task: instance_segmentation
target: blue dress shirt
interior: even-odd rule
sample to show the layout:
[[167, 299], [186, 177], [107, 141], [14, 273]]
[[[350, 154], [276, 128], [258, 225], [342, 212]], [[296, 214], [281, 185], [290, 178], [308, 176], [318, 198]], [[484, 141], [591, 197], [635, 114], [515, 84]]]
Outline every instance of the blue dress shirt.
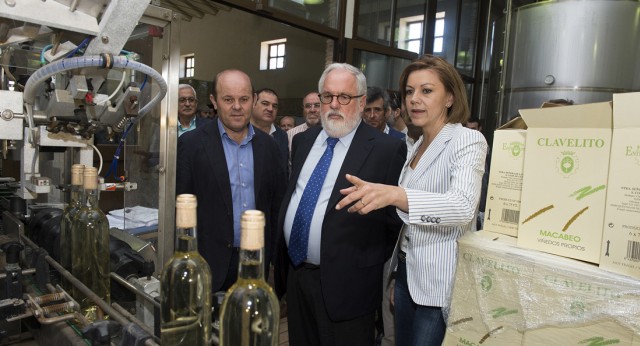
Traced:
[[248, 125], [248, 133], [241, 143], [239, 144], [229, 137], [220, 119], [217, 119], [229, 175], [233, 205], [234, 235], [234, 247], [239, 247], [240, 243], [240, 221], [241, 215], [244, 211], [256, 209], [254, 185], [254, 164], [252, 142], [255, 132], [251, 124]]

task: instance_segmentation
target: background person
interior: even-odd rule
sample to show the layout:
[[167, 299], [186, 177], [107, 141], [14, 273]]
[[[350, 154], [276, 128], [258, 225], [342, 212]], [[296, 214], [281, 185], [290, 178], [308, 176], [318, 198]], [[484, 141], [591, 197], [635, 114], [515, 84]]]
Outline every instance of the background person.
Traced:
[[295, 118], [291, 116], [284, 116], [280, 119], [279, 124], [280, 128], [285, 131], [287, 131], [291, 129], [296, 126], [295, 123]]
[[390, 104], [388, 94], [378, 87], [367, 87], [367, 103], [363, 111], [363, 118], [364, 122], [384, 133], [399, 139], [404, 140], [405, 134], [394, 129], [387, 125], [387, 117], [390, 111]]
[[251, 122], [253, 126], [273, 137], [278, 147], [281, 158], [281, 162], [287, 178], [288, 178], [288, 165], [289, 159], [288, 138], [285, 131], [274, 125], [277, 115], [279, 103], [278, 102], [278, 95], [273, 89], [264, 88], [256, 92], [256, 101], [252, 110]]
[[289, 143], [289, 147], [290, 151], [293, 137], [297, 134], [305, 131], [310, 128], [320, 124], [320, 109], [321, 105], [317, 92], [309, 92], [303, 99], [303, 117], [305, 122], [291, 129], [287, 132]]
[[201, 126], [208, 121], [206, 118], [198, 117], [196, 115], [198, 108], [198, 102], [195, 90], [193, 87], [187, 84], [179, 84], [178, 107], [178, 137], [179, 137], [186, 132], [194, 130], [196, 127]]

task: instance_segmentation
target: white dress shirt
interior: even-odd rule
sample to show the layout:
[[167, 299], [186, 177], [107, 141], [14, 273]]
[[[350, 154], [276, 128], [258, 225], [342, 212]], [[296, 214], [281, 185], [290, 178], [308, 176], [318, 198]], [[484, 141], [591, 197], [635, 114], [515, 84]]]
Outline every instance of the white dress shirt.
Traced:
[[[324, 218], [328, 203], [330, 197], [340, 170], [352, 141], [357, 127], [353, 131], [338, 140], [334, 149], [333, 157], [321, 190], [311, 222], [308, 246], [307, 258], [306, 262], [313, 264], [320, 265], [321, 231]], [[286, 242], [288, 246], [292, 226], [296, 211], [305, 188], [313, 171], [326, 149], [327, 145], [326, 141], [329, 136], [323, 129], [317, 137], [306, 159], [296, 183], [296, 188], [292, 195], [286, 214], [284, 224], [284, 232]]]

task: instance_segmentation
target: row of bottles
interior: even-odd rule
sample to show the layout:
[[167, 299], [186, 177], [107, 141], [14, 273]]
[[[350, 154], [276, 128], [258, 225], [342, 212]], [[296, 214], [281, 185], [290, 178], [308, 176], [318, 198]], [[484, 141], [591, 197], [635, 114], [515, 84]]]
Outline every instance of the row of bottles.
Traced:
[[[79, 165], [72, 165], [71, 200], [63, 212], [60, 230], [61, 265], [103, 300], [109, 303], [110, 299], [110, 272], [109, 263], [110, 259], [109, 246], [109, 227], [107, 218], [98, 206], [99, 196], [98, 173], [96, 168]], [[79, 302], [84, 313], [88, 320], [104, 319], [104, 313], [97, 307], [95, 303], [67, 282], [63, 281], [63, 285], [66, 289], [70, 289], [74, 298]]]
[[[210, 345], [212, 341], [211, 316], [211, 272], [207, 263], [198, 252], [196, 231], [197, 203], [195, 195], [179, 195], [176, 200], [176, 214], [175, 253], [164, 266], [161, 276], [161, 345]], [[244, 212], [241, 218], [241, 241], [239, 257], [238, 280], [226, 293], [220, 313], [220, 345], [228, 346], [278, 345], [279, 307], [278, 301], [270, 286], [264, 281], [264, 266], [263, 262], [265, 218], [262, 212], [254, 210]]]
[[[163, 268], [161, 275], [161, 339], [163, 345], [210, 345], [212, 341], [211, 314], [211, 272], [207, 263], [198, 252], [196, 227], [197, 213], [197, 201], [194, 195], [184, 194], [176, 198], [176, 210], [175, 252]], [[279, 311], [278, 301], [270, 286], [264, 281], [264, 214], [256, 210], [244, 212], [241, 218], [241, 243], [239, 257], [238, 280], [226, 293], [220, 312], [220, 345], [278, 345]], [[72, 165], [71, 200], [62, 215], [60, 239], [61, 249], [61, 264], [102, 299], [109, 303], [110, 299], [109, 255], [109, 226], [105, 215], [98, 207], [99, 196], [97, 168]], [[104, 319], [104, 314], [95, 304], [67, 282], [62, 282], [66, 289], [70, 289], [89, 320]]]

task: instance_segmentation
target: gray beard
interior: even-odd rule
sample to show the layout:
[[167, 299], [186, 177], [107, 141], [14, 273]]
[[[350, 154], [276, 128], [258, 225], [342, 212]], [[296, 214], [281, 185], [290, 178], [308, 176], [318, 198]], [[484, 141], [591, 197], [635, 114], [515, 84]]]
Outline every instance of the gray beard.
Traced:
[[[339, 138], [343, 137], [355, 129], [359, 125], [361, 121], [361, 117], [357, 117], [352, 120], [347, 119], [342, 112], [337, 112], [332, 110], [325, 113], [321, 115], [321, 120], [323, 128], [327, 134], [331, 137], [335, 138]], [[333, 120], [329, 119], [329, 114], [339, 114], [342, 118], [342, 120]]]

